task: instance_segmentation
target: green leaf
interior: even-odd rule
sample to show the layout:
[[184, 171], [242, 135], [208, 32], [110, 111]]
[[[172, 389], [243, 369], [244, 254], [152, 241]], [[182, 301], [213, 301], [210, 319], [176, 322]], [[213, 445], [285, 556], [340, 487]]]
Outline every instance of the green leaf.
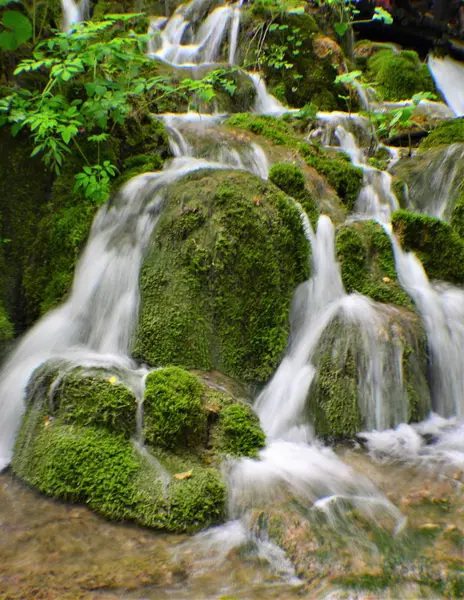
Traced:
[[335, 23], [334, 25], [334, 29], [339, 36], [342, 37], [344, 36], [347, 31], [349, 26], [348, 23], [345, 23], [341, 22], [339, 23]]
[[3, 15], [2, 24], [7, 30], [2, 32], [0, 35], [0, 47], [9, 50], [15, 50], [23, 43], [29, 40], [32, 36], [32, 26], [28, 18], [18, 11], [7, 10]]
[[374, 16], [373, 14], [372, 20], [380, 20], [383, 22], [387, 25], [391, 25], [393, 22], [393, 18], [390, 13], [383, 8], [381, 7], [376, 7], [374, 11]]

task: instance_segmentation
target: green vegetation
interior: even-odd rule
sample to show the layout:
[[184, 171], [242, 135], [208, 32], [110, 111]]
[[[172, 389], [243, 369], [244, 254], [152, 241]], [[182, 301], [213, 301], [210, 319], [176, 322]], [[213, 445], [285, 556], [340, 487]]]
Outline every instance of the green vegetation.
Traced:
[[[231, 116], [226, 122], [227, 126], [243, 129], [255, 134], [264, 136], [274, 144], [297, 149], [307, 165], [313, 168], [326, 178], [327, 182], [336, 192], [348, 211], [352, 210], [361, 189], [363, 181], [363, 173], [361, 169], [352, 165], [348, 156], [340, 152], [330, 153], [319, 146], [303, 142], [289, 123], [271, 116], [259, 116], [243, 113]], [[283, 175], [274, 174], [278, 181], [283, 182]]]
[[413, 304], [409, 297], [398, 284], [392, 247], [390, 239], [381, 226], [373, 221], [364, 221], [342, 226], [337, 232], [336, 239], [336, 254], [340, 263], [342, 279], [345, 289], [349, 293], [355, 291], [367, 296], [379, 302], [401, 305], [413, 310]]
[[[358, 405], [357, 374], [357, 354], [362, 345], [359, 339], [359, 333], [355, 327], [335, 321], [324, 335], [316, 361], [318, 369], [317, 379], [311, 390], [311, 401], [308, 407], [309, 416], [317, 434], [323, 438], [340, 439], [352, 437], [362, 429], [363, 421]], [[354, 347], [347, 346], [344, 351], [336, 351], [330, 352], [328, 348], [330, 343], [336, 347], [338, 337], [343, 326], [343, 335], [347, 335], [346, 329], [351, 327], [355, 337], [351, 341]]]
[[436, 128], [431, 131], [427, 137], [423, 139], [419, 147], [420, 150], [425, 150], [443, 145], [448, 145], [456, 143], [464, 144], [464, 118], [459, 118], [453, 120], [441, 122]]
[[4, 308], [0, 304], [0, 359], [4, 350], [8, 343], [13, 337], [13, 329], [12, 325]]
[[222, 455], [253, 456], [264, 444], [264, 435], [251, 408], [233, 396], [222, 387], [220, 391], [197, 376], [177, 367], [168, 367], [151, 372], [147, 377], [143, 416], [143, 433], [149, 446], [142, 454], [128, 438], [134, 433], [137, 405], [135, 397], [119, 380], [117, 376], [101, 369], [70, 368], [66, 363], [48, 362], [37, 369], [27, 389], [27, 409], [15, 446], [13, 470], [20, 478], [47, 495], [72, 502], [83, 502], [100, 514], [115, 520], [131, 520], [145, 526], [177, 532], [192, 531], [220, 522], [225, 516], [226, 493], [219, 469]]
[[458, 284], [464, 284], [464, 241], [451, 226], [437, 218], [402, 210], [394, 213], [392, 219], [393, 228], [398, 237], [403, 248], [408, 251], [413, 250], [420, 259], [429, 278], [447, 281]]
[[250, 407], [244, 404], [228, 404], [221, 408], [219, 415], [219, 423], [214, 435], [215, 439], [214, 447], [217, 451], [234, 456], [255, 456], [258, 450], [265, 446], [265, 436], [259, 424], [259, 420]]
[[152, 365], [174, 364], [190, 368], [215, 369], [244, 381], [265, 383], [275, 369], [284, 351], [287, 342], [289, 306], [294, 289], [308, 274], [308, 246], [302, 230], [299, 213], [291, 200], [272, 185], [250, 174], [242, 172], [213, 171], [194, 173], [172, 186], [162, 218], [153, 235], [151, 249], [141, 271], [141, 312], [133, 350], [135, 356]]
[[63, 377], [53, 391], [53, 402], [58, 415], [67, 423], [74, 423], [84, 426], [99, 426], [107, 429], [112, 432], [120, 433], [129, 438], [135, 433], [135, 418], [137, 401], [133, 393], [129, 390], [114, 376], [97, 369], [87, 371], [81, 368], [75, 368]]
[[197, 446], [206, 440], [206, 414], [203, 404], [203, 386], [195, 376], [178, 367], [167, 367], [150, 373], [147, 378], [144, 399], [144, 426], [143, 431], [146, 442], [152, 445], [167, 449], [177, 449], [192, 446]]
[[464, 192], [462, 192], [453, 210], [451, 217], [450, 224], [453, 229], [464, 239]]
[[434, 92], [435, 88], [427, 66], [421, 62], [416, 52], [409, 50], [400, 51], [389, 49], [382, 49], [369, 58], [367, 76], [384, 100], [395, 101], [409, 99], [415, 94], [421, 92]]
[[306, 186], [305, 178], [303, 173], [298, 165], [290, 163], [279, 162], [274, 164], [269, 171], [269, 179], [283, 191], [291, 197], [298, 201], [304, 209], [314, 227], [320, 214], [316, 204], [312, 201], [311, 195]]

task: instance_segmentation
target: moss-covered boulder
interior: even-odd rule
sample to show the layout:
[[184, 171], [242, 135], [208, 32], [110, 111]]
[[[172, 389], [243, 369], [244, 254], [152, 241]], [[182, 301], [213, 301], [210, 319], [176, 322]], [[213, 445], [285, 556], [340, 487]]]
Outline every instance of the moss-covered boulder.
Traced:
[[[221, 457], [226, 456], [254, 456], [264, 444], [264, 435], [250, 406], [227, 389], [230, 384], [227, 379], [216, 374], [193, 374], [174, 366], [157, 370], [147, 375], [143, 404], [123, 381], [132, 381], [133, 388], [139, 391], [142, 374], [110, 369], [77, 367], [65, 362], [52, 361], [39, 367], [33, 375], [27, 389], [27, 409], [16, 441], [12, 466], [13, 472], [29, 484], [45, 494], [67, 501], [84, 503], [103, 516], [116, 520], [132, 520], [144, 526], [176, 532], [196, 530], [220, 522], [225, 516], [226, 493], [220, 470]], [[135, 434], [137, 414], [141, 428], [137, 433], [137, 444], [129, 439]], [[148, 446], [140, 445], [144, 436]]]
[[308, 244], [304, 236], [299, 212], [293, 201], [270, 183], [245, 172], [204, 171], [192, 174], [171, 187], [162, 217], [153, 235], [151, 249], [143, 265], [140, 278], [141, 296], [141, 311], [133, 349], [134, 356], [152, 365], [174, 364], [190, 368], [215, 369], [244, 381], [263, 383], [271, 376], [283, 353], [287, 342], [289, 309], [293, 289], [308, 276]]
[[426, 150], [440, 146], [455, 144], [455, 143], [464, 144], [464, 117], [440, 123], [437, 127], [422, 140], [419, 147], [420, 150]]
[[464, 284], [464, 241], [456, 231], [451, 226], [437, 218], [401, 210], [395, 212], [392, 217], [393, 230], [398, 237], [403, 249], [415, 252], [421, 261], [429, 278], [447, 281], [457, 284]]
[[402, 289], [398, 283], [393, 252], [390, 238], [379, 224], [373, 221], [364, 221], [342, 226], [337, 232], [336, 239], [336, 253], [341, 269], [341, 274], [344, 287], [347, 293], [356, 292], [367, 296], [379, 302], [401, 305], [413, 310], [413, 304], [409, 297]]
[[403, 422], [424, 420], [431, 408], [431, 399], [426, 377], [427, 367], [426, 337], [419, 318], [413, 313], [386, 305], [377, 305], [363, 300], [363, 313], [356, 316], [355, 309], [348, 306], [339, 311], [322, 335], [312, 360], [317, 373], [309, 391], [307, 405], [308, 413], [318, 435], [331, 439], [344, 439], [364, 430], [392, 428]]
[[376, 53], [368, 59], [368, 76], [369, 80], [384, 99], [390, 101], [396, 101], [408, 99], [418, 92], [435, 92], [435, 87], [427, 66], [421, 62], [416, 52], [409, 50], [399, 51], [395, 49], [383, 49]]

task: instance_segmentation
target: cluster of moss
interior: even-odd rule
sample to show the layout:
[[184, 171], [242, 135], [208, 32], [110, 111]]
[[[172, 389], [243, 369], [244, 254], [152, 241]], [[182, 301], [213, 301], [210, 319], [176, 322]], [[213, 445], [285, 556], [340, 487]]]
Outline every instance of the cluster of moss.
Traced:
[[457, 232], [448, 224], [437, 218], [410, 212], [405, 210], [395, 211], [392, 217], [393, 228], [398, 237], [403, 248], [408, 251], [414, 251], [420, 259], [429, 278], [447, 281], [458, 284], [464, 284], [464, 241]]
[[260, 116], [243, 113], [234, 115], [226, 121], [226, 125], [236, 128], [243, 129], [255, 134], [264, 136], [274, 144], [289, 147], [298, 150], [302, 158], [308, 166], [313, 168], [326, 178], [327, 182], [335, 191], [349, 212], [353, 209], [357, 198], [361, 190], [363, 182], [363, 173], [361, 168], [352, 165], [348, 156], [340, 152], [332, 154], [314, 144], [310, 144], [303, 142], [289, 122], [272, 116]]
[[298, 165], [291, 163], [280, 162], [273, 164], [269, 172], [269, 179], [283, 191], [300, 203], [307, 214], [314, 227], [319, 215], [319, 211], [308, 190], [303, 172]]
[[451, 227], [464, 239], [464, 190], [458, 199], [452, 212], [450, 223]]
[[[325, 438], [337, 439], [352, 437], [362, 429], [363, 422], [358, 405], [357, 372], [356, 351], [348, 346], [345, 353], [321, 351], [316, 356], [318, 371], [317, 379], [310, 392], [310, 401], [308, 407], [310, 419], [318, 436]], [[332, 336], [331, 343], [336, 345], [336, 340], [333, 336], [334, 332], [339, 333], [339, 327], [334, 325], [329, 329], [321, 343], [321, 348], [327, 345], [328, 336]]]
[[459, 118], [448, 121], [445, 121], [441, 123], [423, 139], [419, 147], [420, 150], [425, 150], [439, 146], [459, 143], [464, 144], [464, 118]]
[[132, 520], [142, 525], [175, 532], [195, 530], [219, 522], [225, 515], [226, 491], [218, 468], [220, 455], [253, 456], [264, 444], [264, 435], [251, 408], [225, 391], [218, 392], [198, 377], [177, 367], [169, 367], [152, 372], [147, 378], [143, 404], [144, 410], [143, 433], [150, 453], [140, 451], [129, 439], [134, 434], [137, 406], [136, 396], [120, 381], [118, 375], [102, 369], [86, 369], [52, 361], [35, 371], [27, 391], [28, 408], [16, 441], [12, 469], [20, 478], [50, 496], [72, 502], [83, 502], [100, 514], [115, 520]]
[[337, 232], [336, 239], [336, 253], [340, 264], [342, 280], [347, 294], [356, 291], [379, 302], [395, 304], [413, 309], [413, 305], [411, 300], [398, 284], [394, 257], [391, 242], [387, 234], [379, 224], [373, 221], [364, 221], [342, 226]]
[[303, 155], [307, 164], [311, 167], [315, 169], [325, 177], [330, 186], [334, 189], [346, 208], [348, 212], [352, 211], [361, 190], [363, 183], [363, 173], [362, 169], [351, 164], [349, 157], [340, 152], [332, 156], [327, 155], [327, 153], [319, 150], [315, 151], [314, 147], [307, 145], [300, 146], [300, 151]]
[[135, 356], [150, 364], [175, 364], [191, 368], [214, 369], [248, 382], [265, 382], [275, 369], [285, 349], [288, 332], [289, 305], [294, 288], [308, 276], [308, 247], [302, 229], [298, 210], [290, 199], [271, 184], [245, 172], [195, 172], [172, 186], [162, 218], [153, 235], [151, 249], [142, 268], [140, 282], [142, 303], [133, 351]]
[[408, 99], [418, 92], [435, 92], [435, 87], [427, 66], [421, 62], [416, 52], [409, 50], [398, 51], [394, 49], [383, 49], [371, 56], [368, 61], [368, 69], [367, 73], [370, 82], [373, 82], [376, 89], [386, 101], [396, 101]]
[[177, 367], [170, 367], [151, 372], [147, 377], [144, 398], [144, 438], [147, 443], [167, 449], [172, 449], [196, 446], [206, 439], [207, 417], [203, 402], [203, 386], [197, 377]]

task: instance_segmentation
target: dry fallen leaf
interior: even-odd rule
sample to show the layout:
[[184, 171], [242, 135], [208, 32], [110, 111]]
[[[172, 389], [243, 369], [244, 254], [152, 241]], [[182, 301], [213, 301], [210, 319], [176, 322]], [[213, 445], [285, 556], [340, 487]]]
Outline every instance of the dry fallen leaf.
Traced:
[[182, 473], [175, 474], [174, 477], [175, 478], [179, 480], [182, 480], [190, 478], [192, 474], [192, 470]]

